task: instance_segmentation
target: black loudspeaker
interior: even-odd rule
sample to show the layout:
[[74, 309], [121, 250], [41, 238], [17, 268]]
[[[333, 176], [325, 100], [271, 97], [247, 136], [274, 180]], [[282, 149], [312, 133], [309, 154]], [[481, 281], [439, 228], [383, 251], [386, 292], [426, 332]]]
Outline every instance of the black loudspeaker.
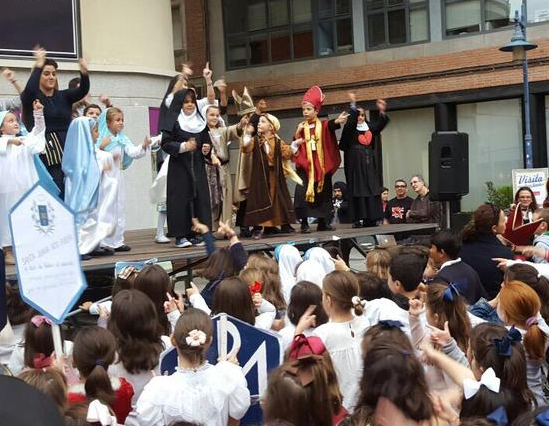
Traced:
[[469, 193], [469, 167], [468, 144], [468, 134], [457, 132], [434, 132], [429, 143], [429, 180], [430, 200], [445, 201], [456, 200]]

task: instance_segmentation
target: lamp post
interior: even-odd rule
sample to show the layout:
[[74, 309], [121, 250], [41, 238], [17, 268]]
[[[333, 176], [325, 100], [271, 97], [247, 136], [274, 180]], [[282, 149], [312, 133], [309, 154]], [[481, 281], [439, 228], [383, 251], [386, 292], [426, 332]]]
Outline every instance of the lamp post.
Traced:
[[513, 56], [513, 61], [523, 61], [523, 66], [524, 108], [525, 130], [524, 140], [526, 159], [526, 168], [533, 168], [533, 157], [532, 138], [530, 126], [529, 84], [528, 79], [528, 63], [526, 51], [537, 48], [536, 44], [531, 43], [526, 40], [526, 24], [527, 20], [526, 11], [526, 6], [524, 0], [522, 1], [520, 18], [518, 11], [515, 11], [515, 27], [511, 42], [499, 49], [501, 51], [508, 52], [512, 52]]

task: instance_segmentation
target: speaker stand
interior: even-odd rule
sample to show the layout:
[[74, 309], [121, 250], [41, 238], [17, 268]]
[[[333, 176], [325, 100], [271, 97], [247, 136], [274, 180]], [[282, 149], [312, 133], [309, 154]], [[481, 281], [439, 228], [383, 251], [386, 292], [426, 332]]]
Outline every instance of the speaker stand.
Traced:
[[450, 201], [445, 201], [444, 204], [445, 213], [446, 217], [446, 228], [449, 229], [451, 228], [450, 220], [451, 216], [451, 208]]

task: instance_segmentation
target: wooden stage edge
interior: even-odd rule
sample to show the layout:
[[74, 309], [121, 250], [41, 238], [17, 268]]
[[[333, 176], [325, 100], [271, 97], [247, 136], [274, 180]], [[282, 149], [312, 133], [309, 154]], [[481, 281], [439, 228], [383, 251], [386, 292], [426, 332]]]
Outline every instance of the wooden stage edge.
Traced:
[[[159, 262], [174, 261], [191, 261], [206, 257], [205, 247], [176, 248], [173, 241], [167, 244], [159, 244], [154, 242], [155, 229], [128, 230], [125, 234], [125, 243], [133, 249], [129, 252], [117, 253], [112, 256], [97, 257], [86, 261], [82, 261], [82, 267], [84, 271], [103, 270], [113, 268], [116, 262], [125, 261], [142, 261], [152, 258], [157, 258]], [[429, 230], [435, 230], [437, 224], [414, 224], [382, 225], [375, 227], [353, 229], [350, 224], [340, 225], [335, 231], [313, 232], [309, 234], [302, 234], [298, 231], [291, 234], [265, 236], [260, 240], [245, 239], [241, 240], [246, 250], [250, 252], [264, 250], [273, 250], [278, 245], [291, 242], [298, 246], [323, 243], [333, 241], [368, 236], [402, 233], [409, 234], [419, 231], [425, 232]], [[15, 266], [6, 266], [6, 279], [16, 279]], [[228, 246], [228, 240], [216, 241], [218, 247]], [[315, 229], [316, 225], [312, 225], [311, 230]]]

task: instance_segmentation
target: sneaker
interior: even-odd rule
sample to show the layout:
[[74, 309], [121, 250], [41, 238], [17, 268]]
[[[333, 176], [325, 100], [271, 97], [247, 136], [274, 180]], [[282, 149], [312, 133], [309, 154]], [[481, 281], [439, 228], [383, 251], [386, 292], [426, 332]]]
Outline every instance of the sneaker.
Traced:
[[175, 246], [179, 248], [184, 248], [192, 246], [192, 243], [186, 238], [176, 238], [175, 242]]
[[159, 235], [156, 235], [155, 240], [156, 243], [161, 244], [165, 244], [170, 242], [171, 240], [163, 234]]
[[189, 240], [188, 240], [192, 246], [197, 247], [205, 246], [205, 242], [201, 239], [196, 237], [194, 237]]
[[258, 240], [262, 238], [263, 234], [264, 233], [260, 230], [254, 230], [252, 234], [252, 239], [254, 240]]
[[249, 231], [249, 227], [240, 227], [240, 238], [250, 238], [251, 236], [252, 235], [250, 229]]

